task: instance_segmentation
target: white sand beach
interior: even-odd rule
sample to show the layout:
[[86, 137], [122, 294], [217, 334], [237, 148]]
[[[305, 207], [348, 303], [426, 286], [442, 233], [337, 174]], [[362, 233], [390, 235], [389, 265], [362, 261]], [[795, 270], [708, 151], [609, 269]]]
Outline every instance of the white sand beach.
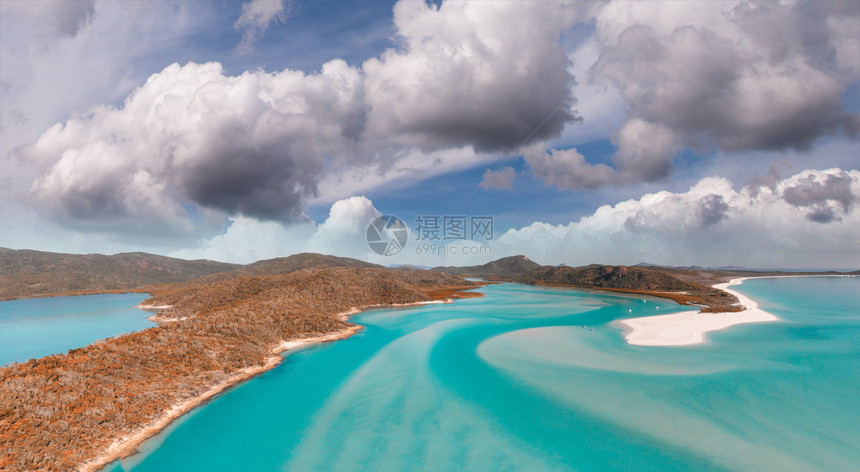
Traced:
[[145, 304], [141, 303], [135, 307], [142, 310], [164, 310], [172, 308], [172, 305], [153, 305]]
[[654, 346], [677, 346], [699, 344], [705, 342], [705, 333], [723, 329], [740, 324], [779, 321], [778, 317], [759, 308], [756, 302], [729, 287], [743, 282], [746, 278], [737, 278], [727, 283], [713, 285], [718, 289], [723, 290], [737, 297], [741, 304], [745, 309], [739, 312], [705, 313], [693, 311], [623, 320], [618, 323], [631, 330], [625, 336], [626, 341], [631, 345]]

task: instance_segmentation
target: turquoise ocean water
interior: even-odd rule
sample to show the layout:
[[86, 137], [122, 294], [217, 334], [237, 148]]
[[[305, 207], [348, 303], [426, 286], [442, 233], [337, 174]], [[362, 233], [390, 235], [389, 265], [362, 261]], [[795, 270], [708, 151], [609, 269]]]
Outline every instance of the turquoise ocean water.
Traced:
[[152, 322], [145, 319], [152, 314], [134, 307], [150, 296], [145, 293], [96, 295], [53, 297], [4, 301], [0, 302], [0, 365], [61, 353], [73, 348], [83, 347], [104, 338], [155, 326]]
[[710, 335], [708, 344], [683, 347], [643, 347], [627, 345], [613, 320], [683, 310], [672, 302], [579, 291], [504, 284], [481, 289], [487, 296], [444, 305], [364, 312], [354, 318], [368, 329], [349, 339], [294, 352], [277, 368], [227, 392], [194, 411], [145, 444], [140, 454], [107, 467], [112, 471], [405, 471], [416, 470], [520, 471], [707, 471], [712, 470], [855, 471], [860, 459], [860, 278], [755, 279], [737, 287], [784, 321], [740, 326]]

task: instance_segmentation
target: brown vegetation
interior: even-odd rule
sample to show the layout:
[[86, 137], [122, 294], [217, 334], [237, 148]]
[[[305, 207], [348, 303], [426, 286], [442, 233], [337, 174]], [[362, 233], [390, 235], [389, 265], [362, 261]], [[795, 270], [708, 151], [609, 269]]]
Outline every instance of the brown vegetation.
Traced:
[[154, 285], [189, 280], [220, 272], [236, 269], [242, 266], [210, 261], [189, 261], [143, 253], [128, 253], [109, 256], [97, 254], [78, 255], [0, 248], [0, 300], [29, 297], [92, 293], [103, 293], [133, 291]]
[[709, 286], [731, 279], [734, 274], [716, 270], [696, 270], [672, 269], [657, 267], [639, 267], [592, 265], [581, 267], [555, 266], [541, 266], [524, 256], [511, 256], [479, 266], [465, 267], [437, 267], [432, 270], [457, 275], [479, 277], [489, 280], [508, 281], [536, 285], [585, 288], [647, 295], [670, 299], [682, 305], [696, 305], [703, 311], [722, 312], [741, 310], [737, 298], [730, 294]]
[[580, 267], [556, 266], [542, 266], [521, 255], [503, 258], [483, 265], [466, 267], [437, 267], [432, 270], [462, 276], [479, 277], [487, 280], [506, 281], [538, 285], [563, 286], [639, 294], [670, 299], [680, 304], [697, 306], [704, 312], [730, 312], [743, 310], [736, 297], [724, 291], [712, 287], [716, 284], [724, 283], [736, 278], [747, 277], [819, 275], [860, 275], [860, 271], [843, 273], [831, 271], [817, 272], [755, 271], [735, 268], [719, 269], [665, 267], [653, 265], [635, 266], [618, 266], [592, 265]]
[[181, 320], [57, 355], [0, 368], [0, 470], [70, 470], [106, 451], [116, 441], [149, 425], [154, 428], [172, 406], [191, 401], [274, 365], [272, 352], [282, 341], [327, 335], [344, 335], [356, 328], [338, 315], [357, 307], [403, 304], [475, 295], [457, 290], [479, 286], [448, 274], [542, 285], [569, 286], [659, 296], [683, 304], [703, 306], [703, 311], [731, 311], [740, 309], [734, 296], [709, 286], [738, 277], [787, 274], [729, 270], [625, 267], [621, 266], [543, 267], [520, 255], [478, 266], [461, 268], [441, 267], [430, 271], [385, 269], [362, 261], [308, 253], [241, 266], [205, 261], [185, 261], [140, 253], [111, 256], [58, 254], [0, 249], [0, 299], [40, 295], [142, 290], [155, 294], [145, 304], [172, 306], [158, 315], [164, 320]]
[[524, 282], [535, 285], [546, 285], [582, 287], [621, 292], [641, 294], [671, 299], [682, 305], [695, 305], [700, 307], [702, 311], [717, 312], [729, 312], [742, 310], [736, 297], [721, 290], [687, 281], [661, 271], [637, 267], [590, 265], [583, 267], [546, 267], [533, 271], [520, 279]]
[[214, 386], [235, 379], [238, 373], [265, 366], [271, 361], [273, 349], [283, 341], [343, 331], [353, 325], [336, 316], [354, 307], [411, 303], [430, 300], [445, 289], [477, 287], [474, 283], [444, 274], [425, 271], [396, 271], [383, 269], [341, 267], [304, 269], [287, 274], [240, 278], [213, 283], [190, 284], [157, 290], [147, 304], [173, 306], [166, 315], [188, 317], [180, 322], [170, 323], [57, 355], [0, 368], [0, 469], [5, 470], [71, 470], [103, 453], [113, 442], [145, 427], [165, 414], [173, 405], [197, 396]]
[[536, 270], [544, 267], [522, 255], [517, 255], [503, 258], [477, 266], [469, 266], [459, 267], [455, 266], [437, 267], [432, 270], [465, 277], [479, 277], [491, 280], [511, 280], [516, 277], [524, 275]]

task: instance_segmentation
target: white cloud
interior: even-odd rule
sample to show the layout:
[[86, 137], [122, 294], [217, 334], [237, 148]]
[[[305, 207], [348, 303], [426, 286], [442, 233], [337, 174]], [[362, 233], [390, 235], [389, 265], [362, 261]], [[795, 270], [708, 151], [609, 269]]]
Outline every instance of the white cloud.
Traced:
[[310, 221], [288, 224], [272, 221], [264, 221], [240, 215], [231, 218], [231, 225], [225, 232], [200, 242], [197, 247], [173, 252], [170, 256], [191, 259], [207, 259], [240, 263], [246, 263], [305, 252], [311, 252], [364, 259], [372, 259], [372, 254], [366, 241], [367, 225], [380, 214], [369, 199], [357, 196], [337, 201], [332, 205], [328, 218], [318, 225]]
[[287, 20], [288, 13], [283, 0], [253, 0], [242, 5], [242, 13], [233, 26], [237, 29], [244, 30], [242, 38], [240, 42], [237, 46], [237, 51], [241, 54], [248, 54], [254, 51], [254, 45], [271, 24], [279, 22], [283, 23]]
[[604, 164], [589, 164], [583, 155], [574, 148], [563, 150], [553, 150], [545, 152], [542, 145], [535, 145], [523, 149], [523, 157], [534, 175], [540, 178], [549, 185], [555, 186], [562, 189], [574, 190], [595, 188], [615, 182], [617, 179], [615, 170]]
[[314, 234], [307, 242], [307, 250], [311, 252], [317, 252], [368, 259], [370, 253], [366, 238], [367, 229], [370, 222], [381, 214], [373, 205], [371, 201], [365, 197], [355, 196], [347, 199], [339, 200], [332, 205], [327, 219], [319, 226]]
[[172, 65], [152, 76], [119, 107], [98, 106], [85, 115], [51, 127], [33, 145], [20, 150], [20, 155], [39, 165], [42, 173], [30, 189], [30, 200], [39, 210], [68, 225], [115, 225], [127, 230], [129, 221], [139, 220], [141, 225], [158, 223], [176, 231], [191, 223], [184, 205], [260, 218], [287, 220], [300, 217], [304, 199], [315, 195], [317, 178], [326, 164], [325, 157], [349, 146], [347, 135], [362, 104], [355, 99], [361, 83], [359, 72], [339, 60], [326, 63], [319, 74], [310, 75], [288, 70], [279, 73], [249, 72], [237, 77], [225, 76], [219, 63]]
[[[489, 243], [466, 241], [449, 244], [439, 241], [411, 239], [402, 252], [390, 257], [377, 256], [366, 244], [367, 225], [380, 214], [366, 197], [352, 197], [334, 203], [326, 221], [319, 225], [304, 223], [290, 226], [238, 217], [226, 233], [205, 242], [197, 249], [175, 252], [175, 256], [245, 262], [309, 251], [357, 258], [385, 265], [408, 263], [429, 266], [478, 264], [510, 255], [524, 254], [540, 263], [579, 265], [595, 263], [628, 264], [647, 262], [670, 265], [734, 265], [755, 268], [860, 268], [860, 170], [829, 169], [825, 170], [805, 170], [787, 178], [764, 185], [752, 185], [736, 190], [728, 179], [717, 177], [704, 178], [684, 192], [662, 191], [599, 208], [593, 214], [566, 225], [554, 225], [538, 222], [522, 228], [510, 230]], [[424, 243], [436, 246], [431, 254]]]
[[592, 263], [633, 264], [641, 261], [673, 265], [734, 265], [752, 267], [860, 267], [860, 209], [860, 170], [830, 170], [806, 170], [768, 186], [747, 186], [736, 192], [728, 179], [713, 177], [703, 179], [683, 193], [661, 192], [647, 194], [640, 198], [600, 207], [591, 215], [566, 225], [551, 225], [541, 222], [502, 234], [493, 246], [494, 257], [523, 253], [542, 263], [579, 265]]
[[387, 155], [379, 155], [376, 160], [368, 162], [350, 162], [348, 166], [342, 166], [329, 169], [319, 182], [319, 192], [316, 198], [309, 201], [311, 205], [329, 204], [334, 201], [353, 195], [367, 193], [375, 190], [384, 192], [401, 191], [423, 180], [448, 173], [457, 172], [494, 161], [499, 158], [498, 154], [476, 153], [470, 146], [426, 152], [414, 148]]
[[[497, 158], [487, 150], [511, 147], [542, 136], [555, 136], [570, 117], [569, 63], [558, 41], [560, 32], [576, 19], [577, 10], [558, 4], [531, 6], [514, 3], [444, 3], [440, 8], [416, 2], [400, 2], [395, 9], [395, 24], [404, 48], [388, 51], [357, 69], [339, 60], [329, 61], [316, 75], [288, 70], [275, 73], [256, 71], [227, 76], [219, 63], [172, 65], [153, 75], [118, 107], [102, 105], [46, 130], [33, 145], [21, 148], [17, 155], [38, 167], [39, 175], [29, 190], [29, 200], [42, 214], [71, 227], [137, 232], [141, 227], [157, 225], [180, 235], [198, 230], [188, 208], [283, 221], [299, 218], [306, 203], [331, 201], [386, 182], [410, 181]], [[237, 25], [263, 29], [282, 12], [268, 3], [247, 3]], [[517, 24], [518, 35], [510, 36], [512, 24]]]
[[[140, 2], [34, 1], [0, 2], [0, 201], [0, 219], [18, 227], [39, 227], [44, 224], [28, 207], [27, 192], [41, 171], [34, 163], [15, 155], [13, 150], [32, 143], [54, 124], [86, 109], [94, 103], [116, 103], [151, 73], [153, 61], [161, 60], [167, 50], [172, 54], [181, 54], [183, 40], [211, 23], [212, 15], [207, 4], [158, 1]], [[20, 231], [3, 231], [5, 244], [27, 246], [27, 236], [10, 237]], [[92, 236], [90, 250], [119, 246], [105, 244], [99, 237]], [[128, 220], [131, 232], [140, 229], [138, 222]], [[32, 241], [42, 240], [39, 234], [29, 236]], [[85, 246], [70, 243], [69, 248], [81, 249]], [[99, 231], [105, 227], [97, 225], [92, 230]], [[54, 234], [60, 230], [49, 224]], [[183, 225], [173, 227], [182, 230]], [[69, 242], [77, 238], [67, 237]]]
[[[401, 188], [429, 177], [495, 162], [520, 146], [533, 173], [558, 188], [583, 189], [661, 180], [673, 170], [673, 158], [683, 148], [773, 160], [772, 149], [786, 149], [796, 163], [805, 161], [802, 152], [823, 136], [850, 134], [858, 122], [842, 110], [842, 93], [860, 78], [856, 40], [860, 27], [858, 6], [845, 2], [607, 2], [444, 2], [439, 6], [404, 0], [395, 6], [396, 46], [356, 68], [336, 59], [325, 64], [319, 73], [251, 71], [229, 76], [218, 63], [173, 65], [151, 76], [119, 105], [115, 104], [143, 79], [135, 61], [149, 50], [166, 50], [193, 29], [207, 26], [185, 3], [82, 3], [51, 10], [32, 2], [3, 2], [2, 154], [22, 144], [15, 161], [0, 159], [1, 191], [17, 204], [28, 195], [28, 202], [48, 220], [76, 230], [192, 237], [211, 233], [228, 215], [234, 222], [233, 236], [252, 227], [276, 235], [280, 228], [305, 228], [303, 208], [373, 191]], [[790, 211], [837, 226], [850, 219], [843, 205], [812, 197], [842, 191], [838, 180], [796, 192]], [[284, 2], [248, 1], [234, 27], [244, 30], [248, 48], [272, 23], [286, 19]], [[589, 161], [579, 150], [551, 148], [610, 135], [619, 149], [609, 165]], [[568, 52], [558, 43], [574, 24], [593, 21], [595, 34]], [[732, 200], [720, 192], [721, 199], [701, 200], [704, 215], [717, 226], [733, 221], [721, 209]], [[510, 172], [489, 174], [489, 180], [506, 186]], [[54, 124], [92, 103], [106, 103]], [[538, 224], [538, 234], [559, 232]], [[849, 168], [855, 161], [845, 158], [838, 164]], [[581, 126], [573, 121], [579, 114], [586, 120]]]
[[230, 225], [225, 232], [208, 239], [199, 241], [198, 246], [171, 252], [169, 256], [187, 259], [205, 259], [236, 263], [247, 263], [304, 252], [304, 246], [316, 230], [316, 225], [310, 222], [287, 225], [274, 221], [263, 221], [239, 215], [230, 218]]

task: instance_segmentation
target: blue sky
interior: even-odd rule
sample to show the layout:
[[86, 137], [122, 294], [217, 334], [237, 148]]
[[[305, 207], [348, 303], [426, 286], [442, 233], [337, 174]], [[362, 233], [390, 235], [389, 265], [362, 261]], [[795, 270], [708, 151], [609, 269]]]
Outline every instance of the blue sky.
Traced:
[[[521, 252], [543, 263], [640, 263], [852, 268], [860, 266], [860, 149], [856, 140], [860, 127], [860, 9], [852, 2], [745, 3], [731, 0], [707, 2], [553, 2], [291, 1], [4, 1], [0, 2], [0, 246], [70, 252], [147, 251], [175, 256], [243, 262], [311, 250], [392, 264], [472, 264]], [[394, 214], [411, 223], [417, 215], [493, 215], [498, 238], [481, 254], [420, 255], [408, 250], [384, 258], [370, 251], [363, 234], [370, 220], [381, 214]]]

